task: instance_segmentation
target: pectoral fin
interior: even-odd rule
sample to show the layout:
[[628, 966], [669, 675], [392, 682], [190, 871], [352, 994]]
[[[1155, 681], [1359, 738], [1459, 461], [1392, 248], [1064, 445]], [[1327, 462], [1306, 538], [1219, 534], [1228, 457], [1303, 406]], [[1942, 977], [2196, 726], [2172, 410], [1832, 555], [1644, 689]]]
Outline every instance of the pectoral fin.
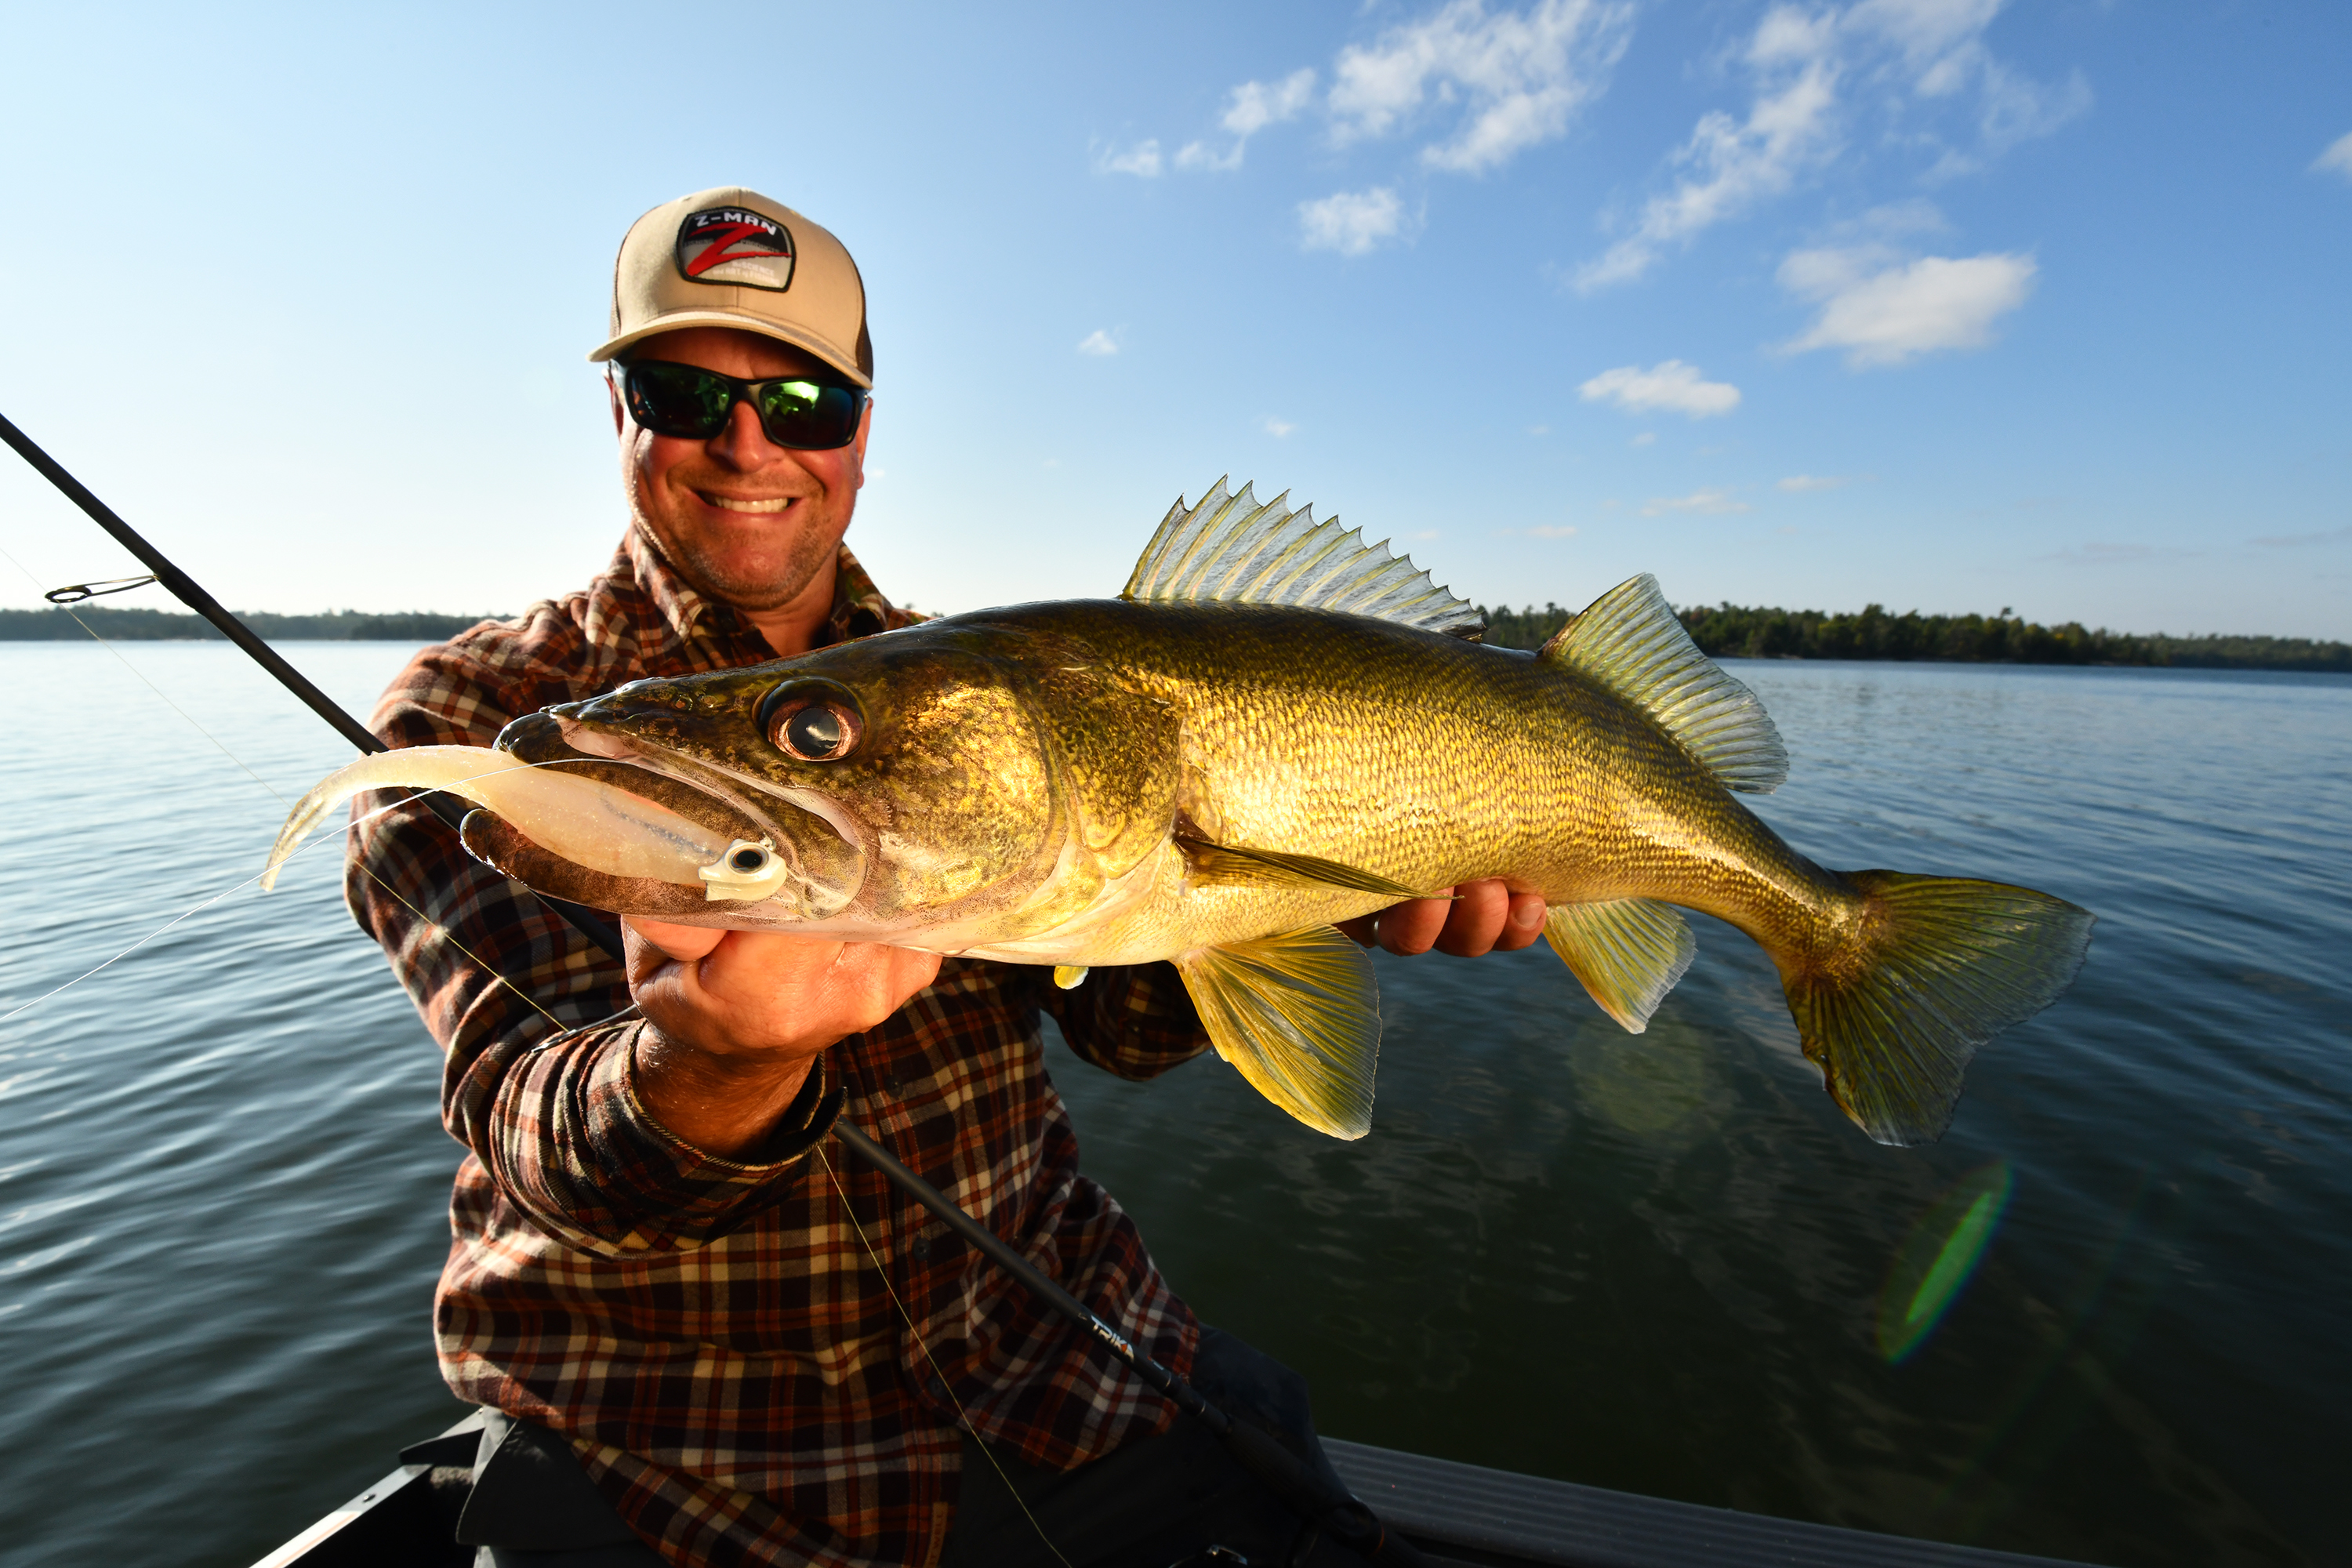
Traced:
[[1217, 1052], [1265, 1097], [1304, 1123], [1339, 1139], [1359, 1139], [1369, 1131], [1381, 1027], [1372, 963], [1361, 948], [1330, 926], [1250, 942], [1198, 950], [1175, 960]]
[[1603, 1011], [1632, 1033], [1643, 1033], [1650, 1016], [1687, 969], [1696, 954], [1696, 942], [1682, 917], [1671, 906], [1652, 900], [1627, 899], [1553, 906], [1547, 918], [1546, 939]]
[[1321, 858], [1215, 844], [1179, 833], [1176, 842], [1188, 861], [1188, 880], [1203, 885], [1321, 886], [1408, 900], [1424, 896], [1418, 890], [1373, 873]]

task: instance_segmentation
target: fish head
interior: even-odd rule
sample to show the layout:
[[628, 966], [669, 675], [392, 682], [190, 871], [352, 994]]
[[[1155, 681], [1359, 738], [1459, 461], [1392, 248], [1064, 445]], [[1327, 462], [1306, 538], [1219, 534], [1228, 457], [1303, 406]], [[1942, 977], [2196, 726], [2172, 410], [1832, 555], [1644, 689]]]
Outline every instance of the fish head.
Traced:
[[1064, 837], [1055, 768], [1021, 649], [968, 628], [933, 622], [748, 668], [634, 682], [589, 700], [551, 708], [509, 749], [563, 750], [653, 773], [761, 826], [785, 864], [780, 888], [761, 904], [761, 923], [805, 923], [872, 940], [1019, 905], [1052, 872]]

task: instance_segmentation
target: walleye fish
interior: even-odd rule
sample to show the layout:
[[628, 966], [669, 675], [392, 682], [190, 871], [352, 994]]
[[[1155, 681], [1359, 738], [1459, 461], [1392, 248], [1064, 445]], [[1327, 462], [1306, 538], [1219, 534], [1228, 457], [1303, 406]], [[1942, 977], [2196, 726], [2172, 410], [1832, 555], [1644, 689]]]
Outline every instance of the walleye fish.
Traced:
[[1696, 953], [1677, 905], [1719, 917], [1758, 942], [1777, 965], [1804, 1048], [1840, 1108], [1881, 1143], [1927, 1142], [1945, 1131], [1976, 1047], [2052, 1002], [2084, 962], [2094, 916], [2050, 895], [1993, 882], [1818, 867], [1733, 798], [1776, 788], [1788, 771], [1783, 744], [1755, 695], [1699, 652], [1648, 575], [1605, 593], [1536, 654], [1483, 647], [1480, 615], [1383, 545], [1221, 482], [1194, 508], [1177, 501], [1118, 598], [1034, 604], [941, 618], [754, 668], [646, 681], [515, 721], [490, 748], [428, 746], [363, 758], [325, 780], [295, 807], [272, 854], [271, 872], [329, 810], [364, 788], [443, 788], [478, 803], [461, 835], [476, 856], [545, 893], [615, 912], [708, 926], [775, 930], [1055, 967], [1057, 983], [1078, 984], [1090, 966], [1174, 962], [1220, 1054], [1265, 1096], [1307, 1125], [1346, 1139], [1369, 1130], [1380, 1023], [1371, 963], [1333, 923], [1466, 881], [1497, 877], [1549, 902], [1547, 940], [1604, 1013], [1638, 1034]]

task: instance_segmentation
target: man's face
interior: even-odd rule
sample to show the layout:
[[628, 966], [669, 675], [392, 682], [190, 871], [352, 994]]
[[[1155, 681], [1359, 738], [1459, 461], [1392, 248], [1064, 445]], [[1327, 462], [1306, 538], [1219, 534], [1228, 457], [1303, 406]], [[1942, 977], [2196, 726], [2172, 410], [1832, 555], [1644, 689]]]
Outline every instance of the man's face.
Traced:
[[[636, 426], [616, 392], [613, 410], [620, 438], [624, 479], [636, 522], [649, 532], [671, 564], [704, 595], [753, 612], [779, 609], [809, 591], [830, 567], [854, 510], [871, 415], [870, 404], [854, 441], [841, 448], [819, 451], [790, 450], [772, 444], [749, 403], [737, 402], [721, 433], [705, 441], [656, 435]], [[830, 366], [778, 341], [738, 329], [692, 328], [660, 334], [635, 345], [625, 358], [682, 363], [747, 381], [803, 374], [839, 380]]]

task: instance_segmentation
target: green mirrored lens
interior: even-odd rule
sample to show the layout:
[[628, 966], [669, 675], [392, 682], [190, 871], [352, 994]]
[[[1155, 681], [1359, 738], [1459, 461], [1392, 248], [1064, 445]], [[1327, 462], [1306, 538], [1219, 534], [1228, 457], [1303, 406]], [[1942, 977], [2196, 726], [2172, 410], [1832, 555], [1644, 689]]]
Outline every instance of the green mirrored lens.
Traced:
[[859, 405], [857, 396], [847, 389], [803, 380], [769, 382], [761, 386], [759, 407], [764, 427], [772, 442], [803, 449], [829, 449], [845, 444], [855, 434]]
[[648, 362], [627, 367], [625, 388], [632, 414], [641, 426], [661, 435], [706, 440], [723, 430], [737, 397], [751, 399], [771, 442], [799, 449], [833, 449], [846, 444], [856, 434], [863, 405], [862, 395], [851, 389], [797, 377], [759, 382], [739, 381], [702, 368], [666, 362]]
[[632, 412], [639, 424], [660, 434], [705, 439], [722, 428], [733, 399], [733, 389], [725, 378], [695, 367], [655, 362], [631, 367], [627, 374]]

